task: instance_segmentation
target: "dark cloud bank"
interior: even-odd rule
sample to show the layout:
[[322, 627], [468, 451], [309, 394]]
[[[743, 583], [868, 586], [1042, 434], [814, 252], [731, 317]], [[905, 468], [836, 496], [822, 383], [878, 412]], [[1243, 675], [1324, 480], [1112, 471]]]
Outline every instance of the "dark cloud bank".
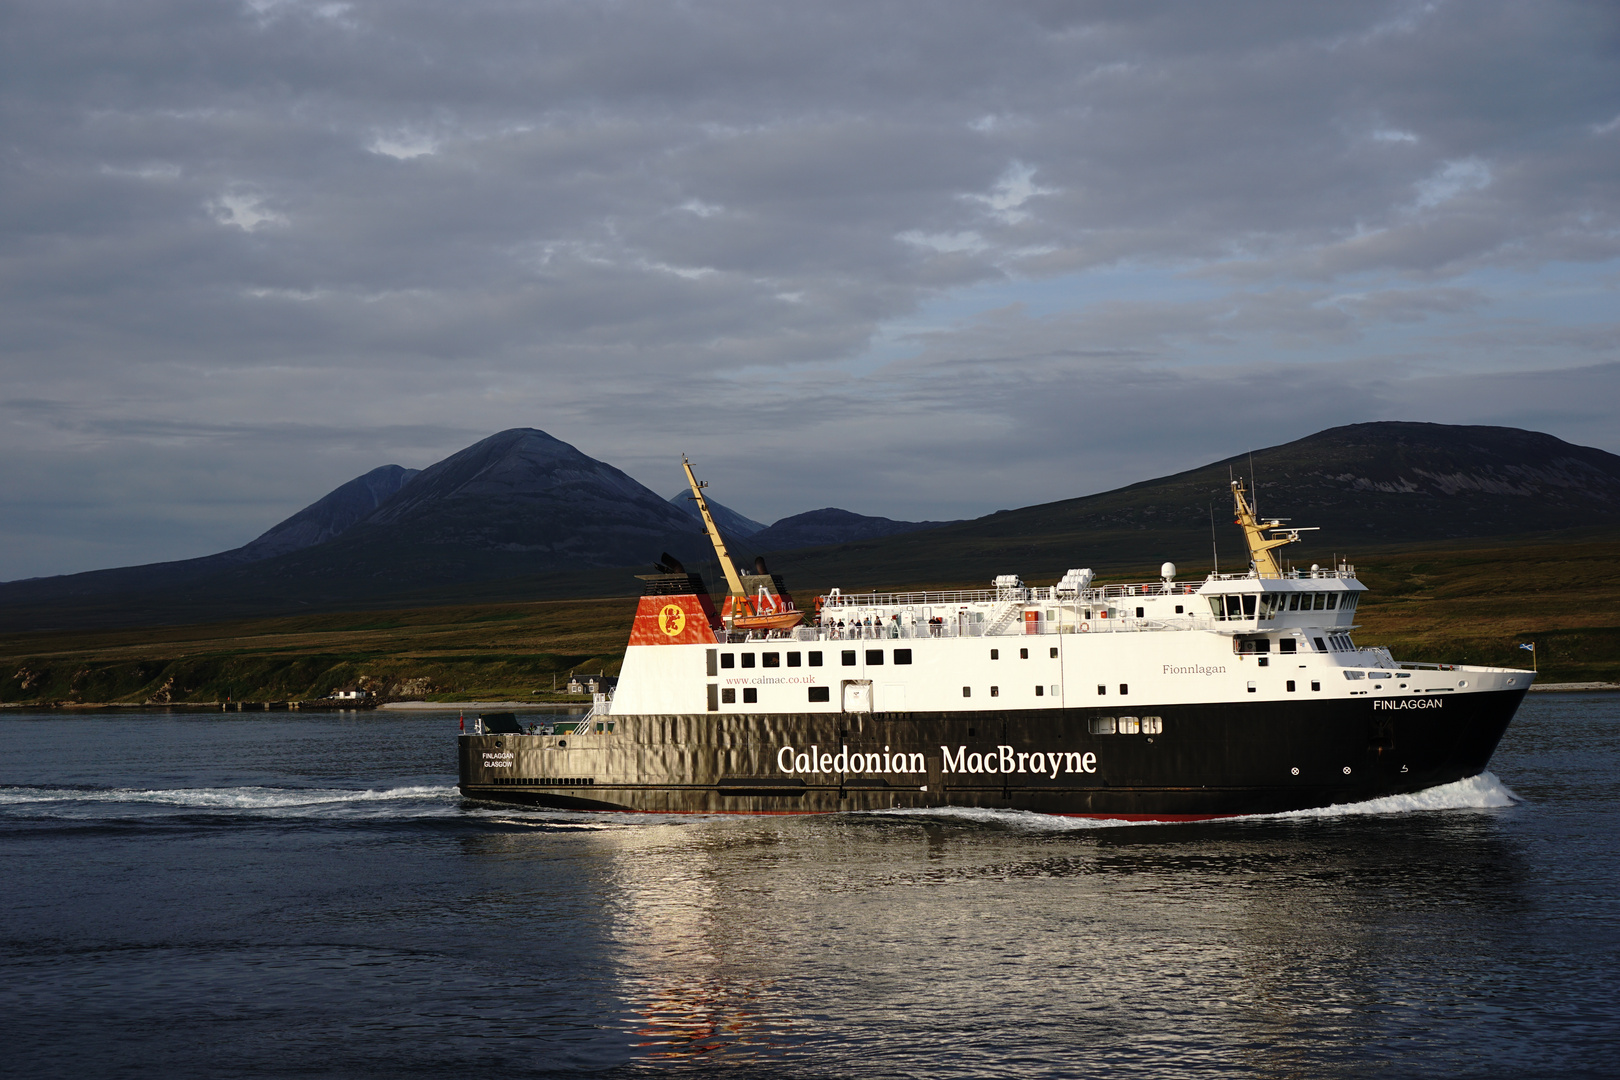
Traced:
[[539, 426], [661, 491], [679, 486], [679, 453], [699, 459], [725, 502], [762, 521], [829, 504], [896, 518], [945, 519], [1082, 494], [1353, 421], [1391, 418], [1526, 426], [1611, 450], [1620, 448], [1620, 326], [1613, 300], [1620, 262], [1620, 16], [1610, 4], [596, 3], [50, 2], [10, 4], [0, 45], [0, 324], [4, 329], [0, 494], [7, 509], [0, 579], [196, 555], [240, 544], [341, 482], [389, 461], [417, 469], [502, 427]]

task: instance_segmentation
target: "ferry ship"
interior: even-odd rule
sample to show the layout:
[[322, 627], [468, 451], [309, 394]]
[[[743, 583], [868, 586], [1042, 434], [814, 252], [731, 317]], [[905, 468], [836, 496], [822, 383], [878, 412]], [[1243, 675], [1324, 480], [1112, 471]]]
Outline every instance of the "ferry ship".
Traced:
[[1185, 821], [1305, 809], [1421, 790], [1481, 773], [1535, 676], [1524, 669], [1396, 661], [1387, 648], [1357, 644], [1355, 615], [1364, 586], [1349, 563], [1286, 570], [1274, 553], [1307, 530], [1257, 516], [1240, 479], [1231, 483], [1235, 516], [1251, 553], [1247, 572], [1183, 581], [1169, 562], [1154, 582], [1100, 585], [1089, 569], [1072, 569], [1053, 585], [1034, 586], [1004, 574], [985, 590], [827, 594], [805, 612], [760, 561], [749, 575], [734, 567], [689, 462], [686, 476], [729, 586], [718, 610], [703, 583], [667, 555], [644, 583], [619, 679], [583, 720], [525, 726], [511, 714], [486, 715], [459, 738], [459, 787], [466, 798], [572, 810], [669, 813], [816, 813], [946, 807], [993, 808], [1121, 820]]

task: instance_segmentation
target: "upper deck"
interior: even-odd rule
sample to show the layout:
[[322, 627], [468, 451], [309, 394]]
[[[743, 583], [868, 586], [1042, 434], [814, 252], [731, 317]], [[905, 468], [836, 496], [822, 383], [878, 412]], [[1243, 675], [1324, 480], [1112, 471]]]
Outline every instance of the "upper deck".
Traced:
[[1347, 563], [1335, 568], [1292, 571], [1272, 579], [1251, 574], [1212, 574], [1198, 583], [1174, 581], [1173, 576], [1149, 583], [1091, 585], [1091, 571], [1070, 571], [1057, 586], [1030, 587], [1011, 575], [998, 578], [993, 588], [981, 590], [849, 593], [836, 590], [817, 598], [819, 618], [814, 624], [783, 631], [732, 634], [734, 642], [775, 638], [803, 641], [860, 639], [988, 637], [1083, 633], [1128, 633], [1200, 630], [1232, 635], [1299, 628], [1349, 630], [1361, 592], [1367, 591]]

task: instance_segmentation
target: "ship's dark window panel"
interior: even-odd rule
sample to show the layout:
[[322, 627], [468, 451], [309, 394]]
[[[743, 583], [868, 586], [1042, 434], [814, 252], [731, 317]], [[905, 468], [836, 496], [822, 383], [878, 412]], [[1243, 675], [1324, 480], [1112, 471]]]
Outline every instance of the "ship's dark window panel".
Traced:
[[1029, 659], [1029, 652], [1027, 648], [1020, 648], [1020, 659]]
[[749, 653], [741, 654], [741, 667], [745, 669], [750, 669], [756, 667], [756, 659], [755, 654]]
[[721, 692], [721, 699], [723, 704], [734, 704], [736, 701], [736, 692], [734, 688], [724, 688]]
[[1184, 605], [1175, 605], [1175, 614], [1184, 614]]
[[808, 654], [808, 666], [813, 667], [819, 667], [823, 666], [823, 653], [819, 651], [810, 651]]
[[1094, 717], [1089, 721], [1090, 734], [1111, 735], [1116, 733], [1116, 718], [1110, 717]]
[[971, 688], [965, 685], [962, 689], [962, 696], [965, 698], [971, 698]]
[[897, 665], [910, 665], [912, 662], [912, 649], [895, 649], [893, 661]]
[[757, 688], [744, 688], [743, 693], [743, 702], [747, 704], [752, 704], [757, 703]]
[[842, 666], [855, 666], [857, 662], [856, 657], [857, 655], [855, 650], [841, 650], [841, 662]]
[[780, 667], [780, 653], [774, 652], [767, 652], [762, 654], [762, 667], [769, 668], [775, 668]]
[[717, 650], [711, 649], [706, 650], [706, 674], [713, 678], [717, 673]]
[[1296, 640], [1290, 637], [1279, 639], [1278, 644], [1279, 652], [1283, 654], [1294, 654], [1296, 651]]
[[990, 649], [990, 660], [999, 660], [999, 649]]
[[1296, 691], [1296, 683], [1293, 679], [1286, 682], [1286, 691], [1291, 693]]
[[1337, 604], [1338, 594], [1330, 593], [1326, 595], [1326, 606], [1327, 610], [1335, 610]]
[[1300, 610], [1300, 606], [1301, 594], [1296, 593], [1289, 596], [1288, 610], [1292, 611], [1296, 611]]
[[1262, 667], [1267, 667], [1269, 664], [1269, 657], [1261, 654], [1257, 659], [1257, 666]]
[[1086, 620], [1090, 620], [1092, 617], [1092, 611], [1088, 609], [1083, 611], [1083, 618]]
[[1049, 656], [1054, 659], [1058, 657], [1058, 651], [1057, 647], [1050, 647], [1049, 652]]
[[991, 686], [990, 689], [990, 697], [999, 697], [999, 686]]
[[720, 666], [725, 669], [731, 669], [735, 667], [735, 658], [734, 654], [728, 653], [723, 653], [720, 657]]
[[870, 666], [881, 666], [884, 662], [884, 653], [882, 649], [869, 650], [865, 652], [865, 663]]
[[1104, 696], [1106, 693], [1106, 686], [1102, 685], [1097, 685], [1097, 692], [1099, 696]]
[[1322, 638], [1318, 637], [1313, 639], [1317, 652], [1326, 652], [1328, 651]]
[[1044, 685], [1037, 685], [1035, 688], [1035, 696], [1039, 697], [1044, 696]]
[[1314, 692], [1319, 692], [1321, 688], [1320, 681], [1312, 681], [1311, 686], [1311, 690]]
[[787, 655], [787, 666], [791, 668], [796, 668], [802, 666], [802, 655], [798, 652], [789, 652]]
[[1256, 613], [1257, 601], [1257, 597], [1253, 594], [1247, 594], [1242, 597], [1242, 606], [1244, 618], [1254, 617]]
[[1128, 694], [1128, 684], [1121, 683], [1123, 684], [1119, 684], [1119, 694], [1123, 696]]
[[717, 684], [708, 684], [707, 689], [707, 711], [717, 711], [719, 704], [719, 697]]
[[1143, 734], [1161, 734], [1163, 731], [1163, 722], [1162, 717], [1154, 716], [1143, 716], [1141, 720]]
[[1137, 607], [1135, 610], [1135, 617], [1139, 619], [1144, 617], [1144, 607]]
[[808, 700], [813, 703], [820, 702], [830, 702], [830, 688], [826, 687], [810, 687], [808, 690]]

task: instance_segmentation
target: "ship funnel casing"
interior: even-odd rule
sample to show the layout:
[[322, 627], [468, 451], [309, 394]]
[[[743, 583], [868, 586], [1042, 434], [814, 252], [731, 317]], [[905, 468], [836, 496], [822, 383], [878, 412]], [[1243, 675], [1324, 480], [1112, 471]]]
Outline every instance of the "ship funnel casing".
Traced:
[[722, 623], [700, 576], [695, 574], [639, 575], [644, 584], [644, 595], [640, 598], [629, 641], [630, 646], [678, 644], [718, 644]]

